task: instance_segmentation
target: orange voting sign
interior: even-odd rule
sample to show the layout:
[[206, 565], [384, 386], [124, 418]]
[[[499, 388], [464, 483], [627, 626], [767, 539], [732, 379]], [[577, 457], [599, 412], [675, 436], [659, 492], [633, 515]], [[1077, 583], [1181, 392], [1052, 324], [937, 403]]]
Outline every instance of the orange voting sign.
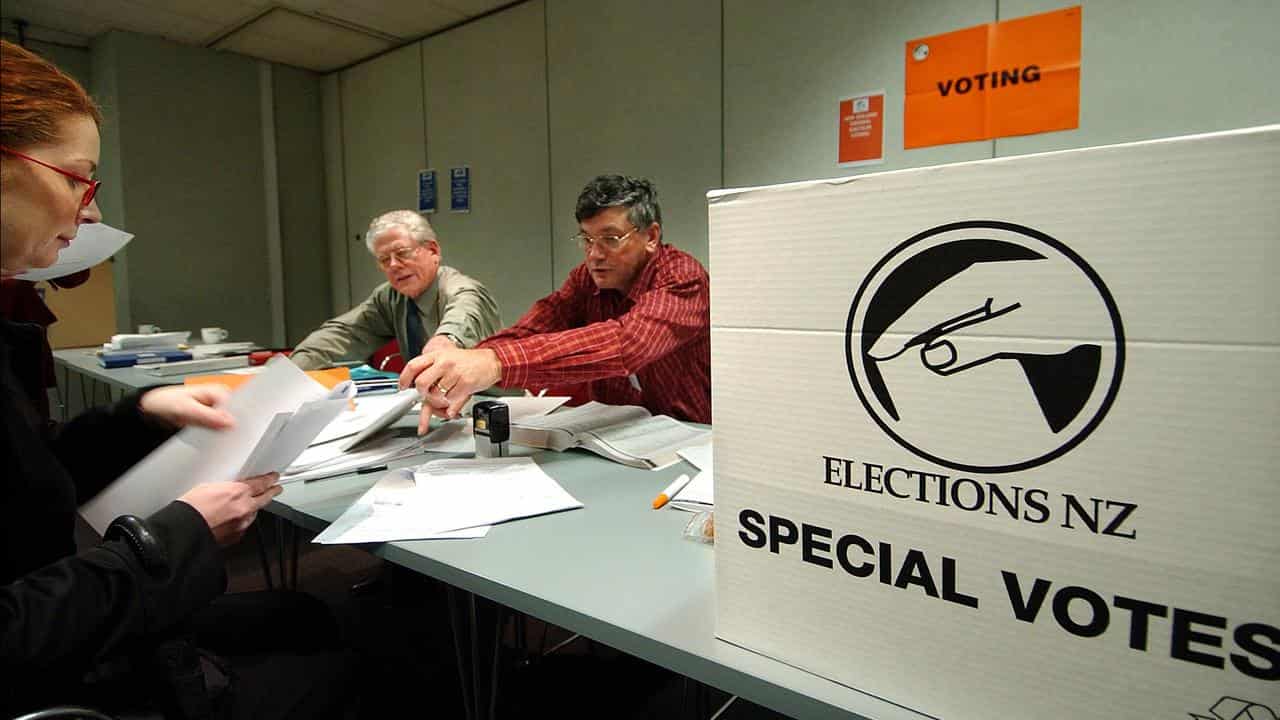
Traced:
[[905, 46], [906, 78], [905, 82], [904, 147], [911, 148], [1077, 128], [1079, 113], [1079, 78], [1081, 47], [1081, 6], [1076, 6], [1047, 13], [992, 23], [910, 41]]
[[840, 100], [838, 111], [838, 125], [837, 162], [843, 166], [852, 166], [883, 163], [884, 91], [875, 91]]

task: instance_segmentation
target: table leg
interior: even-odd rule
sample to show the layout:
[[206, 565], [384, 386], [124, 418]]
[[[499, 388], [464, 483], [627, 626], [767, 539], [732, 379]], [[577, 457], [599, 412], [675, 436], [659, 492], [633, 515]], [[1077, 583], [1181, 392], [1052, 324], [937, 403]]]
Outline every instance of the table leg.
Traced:
[[275, 526], [277, 553], [277, 570], [281, 588], [286, 590], [286, 554], [284, 534], [285, 521], [277, 516], [272, 518]]
[[263, 530], [261, 521], [254, 523], [253, 527], [256, 535], [261, 565], [265, 584], [267, 590], [274, 590], [274, 585], [268, 551], [266, 541], [266, 536]]
[[298, 580], [300, 552], [300, 529], [289, 522], [291, 542], [291, 556], [290, 589], [297, 590], [298, 586]]
[[59, 418], [61, 422], [66, 422], [69, 418], [69, 410], [66, 404], [69, 402], [70, 390], [69, 381], [70, 375], [70, 371], [68, 367], [63, 365], [63, 382], [60, 386], [55, 378], [55, 389], [60, 410]]
[[[507, 613], [506, 608], [465, 591], [451, 586], [447, 589], [451, 626], [465, 714], [468, 720], [493, 720], [496, 716], [500, 673], [502, 633]], [[492, 627], [492, 639], [483, 635]], [[492, 613], [492, 626], [488, 616]]]
[[468, 664], [464, 658], [464, 645], [466, 641], [465, 625], [462, 621], [459, 596], [464, 592], [452, 586], [448, 586], [447, 592], [451, 627], [455, 650], [455, 659], [459, 674], [459, 679], [464, 708], [465, 717], [469, 720], [477, 720], [473, 702], [473, 696], [467, 670]]

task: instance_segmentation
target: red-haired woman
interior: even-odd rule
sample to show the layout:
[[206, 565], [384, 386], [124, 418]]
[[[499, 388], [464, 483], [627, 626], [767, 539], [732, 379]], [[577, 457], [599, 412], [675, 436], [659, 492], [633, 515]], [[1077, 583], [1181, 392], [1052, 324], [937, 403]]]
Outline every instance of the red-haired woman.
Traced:
[[[210, 634], [251, 639], [231, 649], [251, 658], [247, 666], [262, 667], [264, 652], [281, 634], [272, 619], [290, 615], [319, 625], [305, 630], [311, 637], [324, 636], [334, 621], [307, 596], [265, 596], [246, 602], [220, 599], [226, 581], [221, 548], [238, 541], [259, 511], [279, 491], [275, 474], [198, 486], [146, 519], [127, 516], [111, 524], [101, 545], [77, 554], [73, 537], [75, 508], [183, 425], [227, 428], [232, 419], [219, 408], [226, 391], [209, 386], [155, 388], [129, 397], [112, 407], [89, 411], [52, 434], [33, 408], [25, 375], [39, 370], [40, 336], [36, 327], [0, 320], [0, 504], [5, 516], [0, 526], [0, 714], [71, 702], [137, 704], [146, 697], [172, 714], [251, 717], [314, 717], [330, 703], [334, 665], [320, 662], [315, 641], [268, 670], [270, 678], [245, 675], [234, 691], [215, 698], [206, 691], [198, 647]], [[100, 111], [79, 85], [48, 62], [12, 43], [0, 40], [0, 277], [51, 265], [61, 249], [73, 242], [80, 225], [101, 220], [96, 202]], [[157, 682], [156, 663], [189, 672], [187, 684]], [[289, 668], [296, 666], [326, 686], [291, 689]]]

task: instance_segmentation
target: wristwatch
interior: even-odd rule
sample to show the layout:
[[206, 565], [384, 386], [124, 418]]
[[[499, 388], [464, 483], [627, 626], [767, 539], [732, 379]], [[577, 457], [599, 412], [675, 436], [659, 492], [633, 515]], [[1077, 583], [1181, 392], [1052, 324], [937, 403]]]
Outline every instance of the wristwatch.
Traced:
[[167, 556], [160, 541], [148, 527], [143, 520], [133, 515], [123, 515], [113, 520], [104, 533], [104, 541], [120, 539], [129, 545], [141, 562], [145, 570], [152, 575], [162, 575], [167, 572], [168, 566]]

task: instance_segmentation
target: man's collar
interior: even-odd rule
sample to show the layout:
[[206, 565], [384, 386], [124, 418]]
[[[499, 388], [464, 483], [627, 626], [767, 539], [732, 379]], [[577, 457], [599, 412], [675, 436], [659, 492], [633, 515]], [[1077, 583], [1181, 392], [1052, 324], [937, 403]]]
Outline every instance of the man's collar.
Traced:
[[666, 244], [660, 242], [656, 251], [647, 261], [628, 290], [627, 297], [634, 301], [652, 285], [657, 269], [657, 261], [666, 251]]
[[439, 292], [439, 282], [444, 266], [440, 265], [437, 270], [435, 279], [432, 282], [420, 295], [415, 298], [409, 298], [409, 300], [417, 305], [421, 311], [425, 311], [436, 306]]

